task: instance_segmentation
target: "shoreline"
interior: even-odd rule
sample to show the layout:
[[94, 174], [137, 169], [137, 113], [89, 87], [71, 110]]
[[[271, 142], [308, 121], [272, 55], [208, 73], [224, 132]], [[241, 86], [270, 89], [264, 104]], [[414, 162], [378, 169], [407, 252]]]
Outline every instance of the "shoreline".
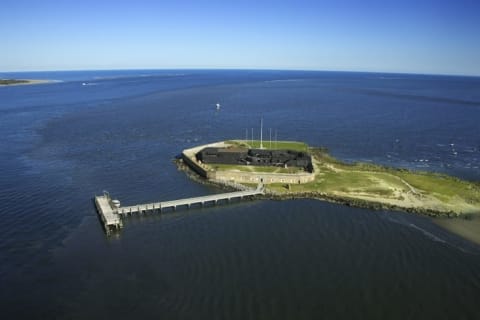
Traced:
[[[27, 85], [36, 85], [43, 84], [56, 83], [60, 81], [55, 80], [35, 79], [0, 79], [0, 87], [20, 86]], [[3, 83], [3, 82], [7, 82], [8, 83]]]
[[[454, 212], [446, 211], [439, 211], [426, 208], [422, 208], [412, 207], [408, 208], [399, 206], [392, 204], [361, 199], [356, 199], [334, 195], [329, 195], [325, 193], [316, 191], [298, 192], [290, 192], [280, 193], [268, 190], [268, 186], [266, 192], [264, 195], [255, 196], [256, 199], [273, 200], [277, 201], [303, 199], [311, 199], [360, 208], [375, 210], [384, 210], [401, 211], [410, 213], [426, 215], [435, 218], [455, 218], [459, 216]], [[225, 190], [241, 190], [233, 184], [222, 181], [216, 181], [204, 178], [192, 169], [180, 159], [181, 160], [174, 160], [178, 170], [185, 172], [190, 179], [196, 182], [206, 185], [215, 186]]]
[[[475, 244], [480, 245], [480, 214], [473, 214], [471, 219], [459, 216], [454, 213], [433, 211], [433, 210], [418, 208], [405, 208], [378, 202], [337, 197], [334, 197], [316, 192], [312, 192], [301, 194], [293, 193], [276, 194], [268, 191], [265, 195], [255, 196], [254, 199], [263, 200], [283, 201], [303, 199], [310, 199], [332, 203], [340, 205], [372, 210], [383, 210], [403, 212], [427, 216], [431, 222], [454, 234]], [[220, 181], [214, 181], [203, 178], [180, 159], [174, 160], [177, 169], [184, 172], [188, 178], [198, 183], [210, 186], [214, 186], [229, 191], [236, 190], [240, 190], [237, 186]]]

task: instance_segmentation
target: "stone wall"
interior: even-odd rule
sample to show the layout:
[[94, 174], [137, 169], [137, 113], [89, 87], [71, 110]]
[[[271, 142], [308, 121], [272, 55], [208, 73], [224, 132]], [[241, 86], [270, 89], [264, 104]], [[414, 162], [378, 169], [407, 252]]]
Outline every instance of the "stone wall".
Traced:
[[211, 179], [214, 172], [209, 171], [205, 166], [197, 162], [195, 154], [201, 150], [208, 147], [215, 147], [219, 148], [229, 146], [223, 142], [217, 142], [192, 148], [186, 149], [182, 153], [182, 159], [190, 168], [201, 176], [205, 178]]
[[237, 171], [216, 171], [210, 176], [217, 180], [229, 181], [233, 181], [239, 183], [258, 183], [262, 182], [263, 184], [280, 183], [290, 183], [288, 184], [306, 183], [314, 181], [315, 175], [311, 173], [306, 172], [302, 173], [291, 174], [273, 173], [249, 172]]

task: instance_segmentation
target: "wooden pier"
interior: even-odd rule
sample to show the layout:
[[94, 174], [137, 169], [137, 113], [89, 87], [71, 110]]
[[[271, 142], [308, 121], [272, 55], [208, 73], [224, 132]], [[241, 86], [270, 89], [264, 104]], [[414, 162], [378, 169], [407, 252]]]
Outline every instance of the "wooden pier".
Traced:
[[209, 204], [229, 203], [233, 199], [238, 199], [240, 200], [245, 198], [263, 194], [264, 192], [264, 188], [260, 183], [257, 188], [248, 190], [225, 193], [182, 199], [130, 206], [120, 207], [120, 202], [117, 200], [112, 200], [107, 192], [104, 195], [95, 197], [95, 203], [99, 214], [105, 227], [105, 231], [108, 233], [113, 229], [120, 229], [123, 225], [121, 218], [129, 214], [153, 212], [161, 212], [166, 209], [175, 210], [180, 207], [185, 208], [190, 208], [195, 205], [202, 206]]

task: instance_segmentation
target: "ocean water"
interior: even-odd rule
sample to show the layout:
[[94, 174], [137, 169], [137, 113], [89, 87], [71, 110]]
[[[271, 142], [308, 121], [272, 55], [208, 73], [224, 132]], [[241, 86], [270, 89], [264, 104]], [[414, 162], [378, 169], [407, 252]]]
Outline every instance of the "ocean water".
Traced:
[[[105, 319], [157, 318], [170, 319], [308, 319], [323, 318], [406, 319], [478, 319], [480, 315], [480, 247], [444, 230], [425, 217], [398, 212], [358, 209], [312, 200], [240, 202], [234, 205], [128, 218], [120, 234], [106, 238], [91, 198], [106, 189], [124, 205], [214, 193], [223, 191], [193, 182], [171, 162], [185, 148], [208, 142], [243, 137], [252, 130], [258, 139], [260, 117], [264, 119], [264, 136], [276, 131], [279, 140], [303, 140], [311, 145], [327, 147], [333, 155], [347, 161], [366, 161], [418, 170], [442, 172], [469, 180], [480, 181], [480, 78], [364, 73], [277, 71], [158, 70], [103, 71], [0, 74], [0, 78], [58, 79], [58, 83], [0, 88], [0, 318], [5, 319]], [[215, 111], [215, 103], [221, 103], [221, 110]]]

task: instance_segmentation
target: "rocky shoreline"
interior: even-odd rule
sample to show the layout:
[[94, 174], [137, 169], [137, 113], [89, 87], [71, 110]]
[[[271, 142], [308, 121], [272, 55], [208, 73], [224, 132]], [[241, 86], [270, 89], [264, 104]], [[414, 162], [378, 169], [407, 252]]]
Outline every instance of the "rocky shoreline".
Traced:
[[383, 203], [364, 200], [347, 198], [339, 196], [329, 195], [319, 192], [310, 192], [294, 193], [276, 194], [267, 192], [267, 194], [263, 197], [273, 200], [283, 200], [306, 199], [314, 199], [354, 207], [375, 210], [384, 210], [401, 211], [418, 214], [426, 215], [432, 217], [459, 217], [455, 212], [444, 212], [421, 208], [410, 208], [397, 206]]

